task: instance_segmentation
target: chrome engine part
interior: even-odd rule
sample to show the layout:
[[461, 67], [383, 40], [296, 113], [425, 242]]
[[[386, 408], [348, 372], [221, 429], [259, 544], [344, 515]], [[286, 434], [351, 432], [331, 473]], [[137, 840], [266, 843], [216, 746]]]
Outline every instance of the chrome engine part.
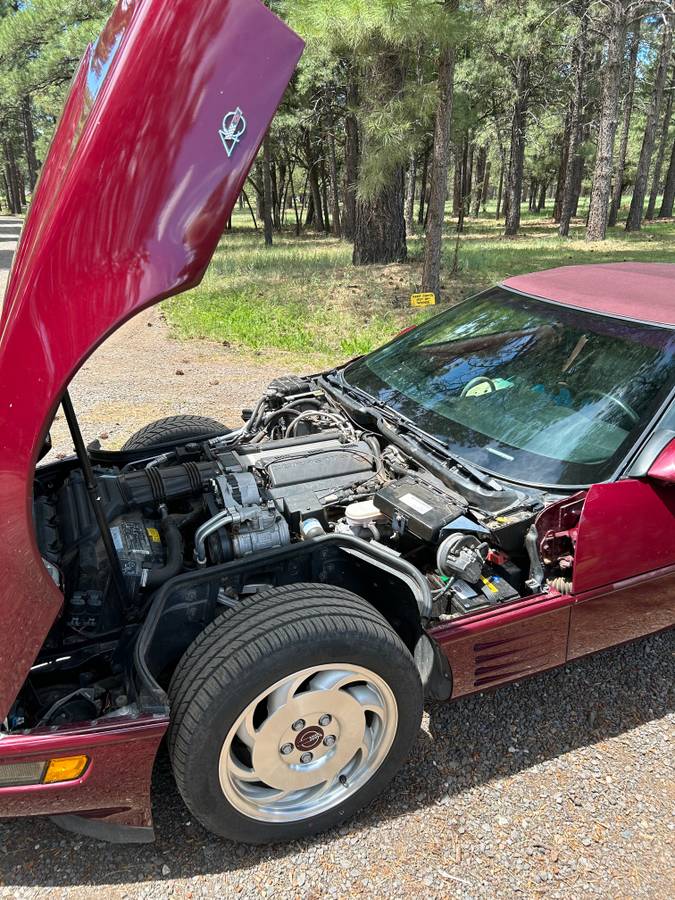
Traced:
[[230, 472], [214, 479], [215, 497], [220, 510], [197, 530], [195, 538], [195, 558], [199, 565], [206, 565], [206, 542], [212, 561], [222, 563], [256, 553], [265, 552], [290, 543], [291, 535], [287, 522], [277, 509], [273, 501], [263, 499], [254, 475], [249, 472]]

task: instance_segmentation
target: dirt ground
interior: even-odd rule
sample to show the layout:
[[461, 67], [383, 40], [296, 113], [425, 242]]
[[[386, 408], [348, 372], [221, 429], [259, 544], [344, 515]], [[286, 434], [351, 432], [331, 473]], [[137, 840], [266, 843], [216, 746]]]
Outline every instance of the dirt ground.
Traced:
[[[268, 383], [277, 375], [299, 368], [296, 357], [286, 359], [277, 350], [270, 354], [245, 354], [212, 342], [202, 341], [181, 342], [171, 338], [160, 307], [141, 313], [108, 339], [91, 357], [76, 376], [71, 387], [71, 394], [87, 441], [99, 439], [104, 447], [116, 449], [136, 430], [151, 421], [172, 414], [203, 414], [234, 427], [241, 424], [241, 410], [254, 403]], [[70, 452], [72, 447], [63, 418], [58, 416], [52, 431], [55, 452]]]
[[[253, 848], [212, 837], [191, 818], [176, 791], [165, 750], [160, 751], [153, 782], [157, 843], [143, 846], [113, 846], [63, 833], [47, 819], [0, 820], [0, 896], [11, 898], [252, 898], [394, 897], [521, 898], [672, 898], [675, 894], [675, 702], [675, 638], [670, 631], [498, 690], [427, 710], [411, 759], [379, 800], [344, 827], [322, 836], [282, 846]], [[182, 344], [171, 339], [157, 309], [134, 319], [95, 354], [78, 376], [72, 392], [88, 440], [98, 437], [105, 446], [115, 447], [146, 421], [175, 412], [203, 413], [236, 424], [241, 407], [251, 404], [271, 377], [289, 368], [284, 358], [239, 354], [228, 348], [201, 342]], [[55, 453], [71, 451], [61, 419], [54, 427]], [[0, 253], [11, 253], [11, 243], [1, 239], [17, 229], [0, 219]]]

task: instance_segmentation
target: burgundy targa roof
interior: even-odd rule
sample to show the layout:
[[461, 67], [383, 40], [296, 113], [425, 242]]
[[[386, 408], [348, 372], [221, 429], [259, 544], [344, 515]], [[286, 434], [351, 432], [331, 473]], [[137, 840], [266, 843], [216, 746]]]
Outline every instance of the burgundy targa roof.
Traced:
[[504, 287], [544, 299], [566, 305], [606, 314], [675, 327], [675, 263], [609, 263], [560, 267], [534, 273], [510, 277], [501, 283]]

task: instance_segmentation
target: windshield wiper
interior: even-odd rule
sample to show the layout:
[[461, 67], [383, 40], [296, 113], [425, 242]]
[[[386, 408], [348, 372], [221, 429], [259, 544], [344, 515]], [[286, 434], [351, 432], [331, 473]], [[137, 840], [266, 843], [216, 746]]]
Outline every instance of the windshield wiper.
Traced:
[[381, 417], [392, 419], [397, 430], [402, 427], [413, 433], [416, 442], [424, 444], [430, 449], [452, 463], [475, 481], [490, 490], [500, 492], [504, 490], [503, 486], [497, 481], [461, 457], [451, 451], [447, 444], [429, 434], [419, 427], [411, 420], [397, 411], [393, 410], [386, 404], [347, 382], [342, 371], [338, 370], [333, 373], [329, 373], [326, 377], [330, 384], [344, 394], [357, 399], [362, 410], [373, 416], [378, 424]]

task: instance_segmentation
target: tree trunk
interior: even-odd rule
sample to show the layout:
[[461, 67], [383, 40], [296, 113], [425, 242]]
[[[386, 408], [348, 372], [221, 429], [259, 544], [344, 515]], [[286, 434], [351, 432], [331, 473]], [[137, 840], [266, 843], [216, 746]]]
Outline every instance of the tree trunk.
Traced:
[[659, 213], [659, 218], [667, 218], [673, 216], [673, 208], [675, 204], [675, 140], [674, 140], [667, 174], [664, 189], [661, 207]]
[[587, 242], [605, 240], [608, 219], [613, 157], [617, 123], [621, 67], [625, 38], [626, 23], [623, 2], [612, 0], [610, 7], [610, 20], [607, 26], [607, 57], [602, 82], [602, 95], [598, 136], [598, 145], [593, 178], [586, 238]]
[[[375, 186], [369, 187], [363, 180], [363, 172], [372, 153], [378, 161], [385, 151], [380, 142], [380, 135], [373, 130], [364, 129], [362, 161], [356, 207], [356, 229], [353, 258], [354, 265], [380, 263], [403, 262], [407, 257], [404, 205], [405, 185], [405, 171], [403, 165], [390, 163], [380, 166], [379, 183]], [[370, 66], [369, 77], [369, 101], [377, 108], [384, 107], [400, 95], [405, 80], [401, 58], [399, 51], [390, 50], [376, 54]]]
[[468, 136], [469, 143], [467, 161], [464, 170], [463, 197], [465, 208], [465, 216], [470, 214], [471, 199], [474, 180], [475, 147], [473, 142]]
[[460, 185], [459, 206], [458, 219], [456, 227], [456, 231], [458, 235], [463, 232], [467, 208], [467, 192], [468, 180], [469, 158], [469, 136], [467, 132], [464, 138], [462, 149], [460, 172]]
[[531, 177], [530, 179], [528, 199], [528, 209], [530, 212], [534, 212], [536, 208], [536, 202], [538, 194], [539, 181], [535, 177]]
[[327, 122], [329, 153], [329, 164], [331, 195], [331, 207], [332, 231], [335, 237], [342, 238], [340, 211], [338, 172], [336, 143], [333, 113], [330, 98], [327, 105]]
[[635, 88], [637, 60], [640, 42], [640, 31], [641, 23], [638, 19], [631, 33], [628, 62], [628, 81], [626, 94], [623, 103], [623, 109], [621, 135], [614, 179], [611, 203], [608, 222], [608, 226], [615, 226], [618, 218], [623, 190], [623, 183], [629, 138]]
[[308, 201], [307, 206], [307, 212], [306, 216], [305, 223], [307, 227], [311, 227], [313, 225], [315, 216], [314, 201], [314, 195], [310, 192]]
[[418, 225], [423, 226], [426, 220], [426, 214], [425, 207], [427, 194], [428, 176], [430, 149], [427, 144], [423, 154], [423, 163], [420, 188], [420, 199], [418, 213]]
[[567, 170], [570, 137], [571, 102], [570, 107], [567, 112], [564, 125], [561, 148], [560, 159], [558, 170], [553, 212], [553, 218], [555, 223], [560, 223], [563, 196]]
[[481, 209], [483, 213], [485, 213], [490, 185], [491, 163], [488, 159], [486, 163], [485, 171], [483, 181], [483, 185], [481, 199]]
[[503, 160], [500, 169], [500, 174], [499, 178], [496, 202], [496, 212], [495, 217], [497, 221], [500, 219], [502, 198], [503, 194], [503, 188], [505, 168]]
[[289, 184], [288, 171], [286, 161], [280, 161], [279, 166], [280, 185], [281, 183], [279, 202], [279, 211], [280, 223], [282, 227], [285, 225], [287, 211], [292, 205], [288, 199]]
[[289, 179], [289, 187], [291, 196], [291, 200], [295, 218], [295, 232], [296, 236], [300, 236], [301, 230], [301, 216], [299, 211], [293, 175], [294, 173], [294, 166], [289, 157], [288, 165]]
[[413, 151], [410, 156], [407, 180], [405, 208], [406, 231], [409, 236], [414, 233], [414, 220], [417, 173], [417, 162], [416, 155]]
[[452, 213], [453, 217], [459, 216], [462, 197], [463, 162], [463, 151], [464, 143], [454, 146], [454, 152], [455, 162], [453, 170], [452, 203]]
[[355, 234], [356, 212], [356, 194], [359, 170], [360, 152], [360, 141], [358, 121], [356, 113], [359, 98], [358, 87], [355, 77], [351, 77], [347, 86], [347, 113], [345, 119], [344, 181], [344, 198], [343, 215], [341, 224], [343, 236], [348, 240], [353, 241]]
[[515, 81], [516, 97], [513, 113], [511, 136], [511, 161], [507, 183], [507, 208], [505, 228], [505, 236], [511, 236], [516, 235], [520, 227], [520, 223], [524, 160], [526, 133], [526, 120], [529, 102], [530, 84], [530, 61], [519, 57], [516, 63]]
[[513, 148], [510, 144], [509, 156], [505, 171], [505, 175], [503, 195], [503, 205], [502, 214], [505, 220], [508, 218], [509, 200], [509, 195], [508, 186], [510, 182], [512, 165], [512, 154]]
[[574, 10], [579, 19], [579, 30], [572, 53], [572, 64], [575, 80], [575, 90], [571, 108], [566, 173], [562, 197], [560, 214], [559, 235], [567, 238], [575, 204], [574, 199], [576, 185], [575, 175], [579, 174], [580, 162], [580, 152], [583, 122], [582, 118], [584, 99], [586, 62], [587, 10], [587, 2], [579, 2]]
[[477, 217], [480, 212], [481, 201], [483, 194], [487, 163], [487, 152], [484, 145], [479, 148], [476, 166], [476, 175], [474, 187], [474, 195], [472, 216]]
[[666, 14], [664, 21], [662, 43], [652, 94], [648, 108], [644, 134], [637, 168], [634, 188], [629, 212], [626, 224], [626, 231], [635, 231], [640, 229], [641, 225], [648, 177], [655, 141], [657, 124], [662, 101], [663, 93], [670, 64], [673, 34], [672, 29], [673, 18], [672, 14]]
[[539, 197], [538, 196], [536, 211], [538, 213], [545, 209], [546, 205], [546, 195], [548, 184], [546, 181], [542, 181], [540, 188]]
[[313, 149], [309, 132], [307, 130], [304, 134], [304, 146], [308, 176], [308, 182], [311, 194], [311, 208], [308, 208], [307, 225], [314, 225], [318, 230], [325, 231], [320, 184], [319, 186], [319, 166], [317, 161], [314, 156]]
[[33, 191], [37, 182], [38, 172], [38, 162], [35, 150], [35, 138], [32, 115], [32, 107], [30, 95], [25, 95], [22, 100], [22, 120], [24, 137], [25, 153], [28, 171], [28, 175], [30, 190]]
[[321, 173], [322, 200], [324, 212], [324, 229], [326, 234], [331, 233], [331, 223], [329, 215], [328, 186], [328, 178], [323, 160], [322, 160], [320, 165]]
[[263, 145], [263, 208], [264, 238], [266, 246], [273, 246], [273, 205], [272, 188], [271, 165], [271, 142], [269, 136], [266, 136]]
[[662, 123], [661, 138], [656, 158], [652, 180], [652, 185], [645, 219], [650, 220], [654, 218], [656, 202], [660, 187], [663, 165], [669, 141], [668, 142], [670, 124], [672, 115], [673, 101], [675, 93], [675, 68], [674, 67], [669, 90], [667, 92], [666, 104]]
[[[422, 290], [439, 296], [443, 230], [448, 186], [450, 139], [450, 129], [452, 113], [454, 89], [455, 51], [454, 44], [442, 49], [439, 62], [439, 95], [436, 113], [433, 154], [431, 172], [431, 191], [428, 212], [424, 263], [422, 279]], [[458, 5], [457, 0], [446, 0], [446, 9], [449, 15], [457, 11]]]
[[4, 151], [6, 164], [5, 169], [6, 178], [8, 186], [10, 212], [15, 215], [20, 214], [22, 210], [19, 182], [14, 151], [10, 140], [4, 141]]
[[375, 195], [367, 199], [357, 199], [357, 222], [353, 260], [354, 265], [362, 265], [378, 263], [405, 262], [407, 255], [404, 212], [404, 169], [398, 166], [394, 175], [388, 179], [386, 184], [379, 189]]
[[273, 226], [278, 232], [281, 228], [280, 209], [281, 203], [279, 182], [280, 180], [277, 176], [277, 167], [272, 161], [270, 165], [271, 189], [271, 202]]
[[[578, 207], [583, 188], [583, 184], [585, 169], [585, 160], [583, 154], [579, 152], [574, 164], [574, 181], [573, 218], [578, 215]], [[589, 120], [584, 125], [582, 131], [582, 143], [588, 143], [591, 136], [591, 126]]]

